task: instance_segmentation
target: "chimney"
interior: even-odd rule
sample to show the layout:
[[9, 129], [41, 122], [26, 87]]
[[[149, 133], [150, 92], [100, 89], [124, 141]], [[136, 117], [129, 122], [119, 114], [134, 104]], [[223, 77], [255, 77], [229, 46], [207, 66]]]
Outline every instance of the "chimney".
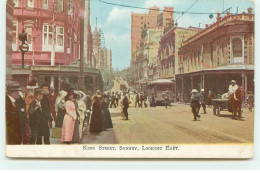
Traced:
[[207, 24], [205, 24], [205, 28], [208, 28], [209, 25]]
[[250, 7], [246, 10], [248, 10], [248, 14], [252, 14], [252, 10], [254, 10]]
[[226, 15], [229, 16], [230, 14], [229, 10], [228, 12], [227, 10]]

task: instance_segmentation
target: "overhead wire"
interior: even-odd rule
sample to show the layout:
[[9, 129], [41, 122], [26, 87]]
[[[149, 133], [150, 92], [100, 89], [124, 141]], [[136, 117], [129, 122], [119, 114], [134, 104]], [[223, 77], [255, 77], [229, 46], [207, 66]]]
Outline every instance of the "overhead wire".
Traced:
[[119, 4], [110, 2], [108, 2], [101, 0], [96, 0], [104, 4], [115, 6], [117, 6], [129, 8], [138, 9], [148, 10], [157, 11], [166, 12], [180, 14], [217, 14], [220, 12], [188, 12], [187, 9], [185, 13], [185, 11], [173, 11], [162, 9], [164, 10], [159, 9], [155, 9], [151, 8], [142, 7], [130, 5]]

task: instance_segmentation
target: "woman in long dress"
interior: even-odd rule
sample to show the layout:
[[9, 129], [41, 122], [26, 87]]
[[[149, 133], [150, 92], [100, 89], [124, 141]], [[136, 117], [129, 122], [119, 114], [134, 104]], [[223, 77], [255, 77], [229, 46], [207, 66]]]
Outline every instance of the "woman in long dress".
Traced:
[[113, 128], [113, 126], [110, 113], [108, 106], [109, 107], [107, 100], [107, 96], [105, 93], [103, 96], [102, 103], [101, 108], [102, 106], [102, 112], [103, 128], [104, 130], [109, 128]]
[[76, 108], [74, 101], [74, 90], [70, 90], [65, 98], [65, 108], [66, 112], [64, 117], [62, 130], [61, 141], [62, 142], [71, 143], [73, 141], [73, 137], [75, 125], [75, 120], [77, 119]]
[[94, 133], [98, 133], [102, 131], [103, 129], [103, 125], [101, 113], [101, 105], [100, 103], [101, 95], [95, 95], [93, 99], [92, 112], [90, 119], [89, 132]]
[[65, 98], [67, 94], [67, 92], [65, 91], [60, 91], [55, 103], [55, 112], [57, 112], [57, 117], [55, 125], [56, 128], [62, 128], [63, 124], [64, 117], [66, 112], [65, 107]]
[[85, 116], [86, 109], [86, 105], [84, 101], [86, 97], [86, 94], [81, 91], [75, 91], [75, 92], [77, 95], [77, 102], [78, 106], [77, 111], [79, 115], [79, 138], [81, 139], [82, 137], [83, 127]]

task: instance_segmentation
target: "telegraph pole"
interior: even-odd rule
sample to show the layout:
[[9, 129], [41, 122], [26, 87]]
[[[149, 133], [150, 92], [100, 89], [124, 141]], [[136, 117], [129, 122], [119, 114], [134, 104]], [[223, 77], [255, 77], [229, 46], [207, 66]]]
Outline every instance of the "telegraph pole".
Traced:
[[85, 32], [84, 39], [85, 37], [84, 42], [84, 53], [85, 63], [89, 65], [90, 67], [91, 65], [91, 61], [89, 55], [89, 48], [88, 50], [89, 45], [89, 41], [90, 25], [90, 0], [86, 0], [85, 9], [85, 14], [84, 29], [84, 34]]
[[52, 6], [52, 44], [51, 59], [51, 66], [54, 66], [55, 64], [55, 28], [56, 30], [55, 25], [55, 15], [56, 1], [54, 0], [51, 2], [53, 3]]
[[81, 0], [81, 7], [80, 24], [80, 68], [79, 66], [80, 70], [78, 80], [78, 84], [79, 88], [83, 86], [84, 86], [84, 16], [85, 12], [84, 14], [85, 6], [85, 0]]
[[[52, 43], [51, 58], [51, 66], [55, 66], [55, 34], [56, 36], [55, 32], [56, 30], [55, 21], [56, 5], [56, 0], [52, 0]], [[50, 87], [54, 87], [54, 77], [53, 75], [51, 76]]]

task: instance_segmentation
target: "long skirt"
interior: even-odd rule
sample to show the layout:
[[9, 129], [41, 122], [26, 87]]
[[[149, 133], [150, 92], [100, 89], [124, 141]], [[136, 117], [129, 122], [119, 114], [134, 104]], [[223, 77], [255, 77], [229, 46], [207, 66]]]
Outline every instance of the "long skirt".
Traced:
[[90, 119], [89, 132], [93, 133], [97, 133], [102, 132], [103, 128], [103, 124], [101, 112], [92, 112], [91, 118]]
[[107, 109], [106, 109], [102, 111], [102, 115], [103, 125], [103, 129], [113, 128], [112, 119], [111, 121], [110, 111]]
[[80, 138], [79, 137], [79, 120], [77, 119], [76, 118], [75, 123], [73, 135], [72, 142], [74, 143], [78, 143]]
[[75, 120], [73, 120], [73, 119], [70, 115], [66, 114], [65, 114], [63, 122], [62, 133], [61, 138], [61, 142], [72, 142], [74, 132], [75, 124]]
[[57, 118], [55, 123], [55, 127], [57, 127], [62, 128], [63, 126], [63, 122], [66, 111], [65, 109], [58, 109]]

